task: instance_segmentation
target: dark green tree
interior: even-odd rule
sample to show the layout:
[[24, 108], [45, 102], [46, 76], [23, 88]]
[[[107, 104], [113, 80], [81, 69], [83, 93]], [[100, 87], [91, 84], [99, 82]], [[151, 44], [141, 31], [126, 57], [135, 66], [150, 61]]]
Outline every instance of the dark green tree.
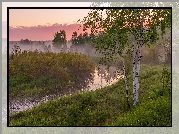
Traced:
[[72, 41], [72, 45], [83, 45], [89, 42], [89, 37], [87, 32], [86, 32], [82, 34], [82, 33], [78, 35], [77, 34], [76, 30], [75, 32], [73, 32], [71, 40]]
[[85, 39], [85, 44], [89, 43], [89, 37], [88, 32], [84, 32], [83, 35], [84, 41]]
[[67, 42], [66, 36], [66, 32], [64, 30], [60, 30], [60, 32], [56, 32], [54, 36], [54, 39], [52, 40], [54, 48], [55, 47], [61, 48], [64, 44], [65, 46]]
[[77, 32], [75, 32], [77, 31], [73, 32], [71, 40], [72, 41], [72, 45], [74, 45], [78, 44], [78, 38], [77, 40], [78, 35], [77, 37]]
[[83, 44], [84, 46], [85, 42], [85, 39], [81, 33], [77, 38], [78, 40], [78, 44], [81, 45]]

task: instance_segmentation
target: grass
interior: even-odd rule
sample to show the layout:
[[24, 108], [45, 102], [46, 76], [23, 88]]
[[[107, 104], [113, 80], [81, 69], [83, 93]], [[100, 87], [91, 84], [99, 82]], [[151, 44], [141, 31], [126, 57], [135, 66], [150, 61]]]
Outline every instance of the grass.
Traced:
[[99, 90], [88, 92], [75, 93], [70, 96], [62, 97], [58, 99], [44, 103], [40, 105], [29, 110], [10, 115], [9, 124], [11, 126], [171, 126], [171, 88], [170, 81], [167, 83], [166, 81], [164, 87], [162, 83], [162, 78], [163, 66], [160, 65], [156, 66], [141, 65], [140, 83], [139, 96], [139, 100], [138, 104], [134, 107], [132, 101], [133, 97], [132, 92], [132, 76], [128, 77], [129, 81], [130, 99], [131, 109], [127, 109], [125, 94], [125, 86], [123, 78], [117, 82], [117, 83]]
[[[118, 126], [171, 126], [171, 101], [168, 99], [166, 99], [166, 96], [163, 96], [156, 99], [152, 99], [152, 100], [148, 102], [148, 101], [141, 103], [138, 107], [134, 108], [130, 111], [121, 115], [121, 116], [117, 118], [117, 119], [113, 124], [113, 125]], [[133, 118], [128, 118], [131, 117]]]

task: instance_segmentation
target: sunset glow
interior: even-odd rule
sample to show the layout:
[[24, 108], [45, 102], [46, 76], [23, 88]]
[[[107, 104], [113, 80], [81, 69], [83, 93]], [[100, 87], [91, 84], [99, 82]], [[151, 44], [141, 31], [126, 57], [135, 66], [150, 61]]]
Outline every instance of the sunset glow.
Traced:
[[73, 32], [77, 31], [78, 34], [83, 33], [82, 29], [79, 29], [80, 24], [76, 24], [79, 19], [83, 19], [87, 15], [90, 10], [88, 9], [10, 9], [9, 12], [9, 23], [10, 27], [9, 38], [12, 41], [19, 41], [20, 39], [39, 40], [52, 40], [55, 33], [56, 32], [62, 30], [66, 30], [67, 40], [70, 40]]

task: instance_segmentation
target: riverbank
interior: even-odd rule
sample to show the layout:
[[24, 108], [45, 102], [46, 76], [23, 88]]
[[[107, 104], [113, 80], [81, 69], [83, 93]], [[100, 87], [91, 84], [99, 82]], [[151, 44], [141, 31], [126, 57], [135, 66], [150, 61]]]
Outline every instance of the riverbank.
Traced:
[[125, 85], [123, 79], [119, 80], [116, 84], [94, 91], [88, 91], [74, 94], [41, 104], [38, 106], [26, 111], [10, 115], [10, 121], [9, 119], [10, 126], [171, 126], [171, 89], [170, 80], [163, 88], [162, 79], [162, 72], [163, 66], [159, 65], [155, 66], [143, 65], [141, 67], [140, 80], [139, 99], [139, 103], [134, 108], [132, 100], [133, 99], [132, 88], [132, 76], [130, 75], [128, 76], [129, 82], [129, 94], [131, 109], [127, 109], [125, 94]]
[[60, 97], [66, 95], [71, 94], [78, 91], [91, 90], [95, 90], [109, 85], [116, 82], [122, 75], [118, 77], [113, 75], [115, 70], [116, 72], [117, 67], [111, 66], [108, 73], [104, 66], [101, 66], [99, 70], [93, 68], [96, 63], [91, 58], [84, 54], [72, 52], [64, 53], [66, 52], [56, 53], [48, 52], [44, 53], [39, 51], [20, 51], [15, 54], [11, 53], [9, 57], [9, 67], [9, 72], [10, 70], [9, 77], [9, 104], [10, 114], [28, 109], [38, 105], [43, 102], [46, 102]]
[[[75, 92], [91, 91], [92, 90], [94, 91], [98, 89], [105, 88], [103, 87], [109, 86], [117, 82], [118, 80], [124, 78], [122, 77], [124, 76], [119, 73], [114, 74], [114, 72], [112, 71], [116, 70], [116, 67], [110, 67], [109, 71], [105, 70], [105, 68], [100, 68], [103, 70], [97, 70], [97, 67], [95, 70], [94, 74], [92, 74], [93, 77], [90, 82], [86, 82], [86, 85], [88, 85], [83, 87], [79, 85], [81, 84], [79, 82], [78, 85], [75, 85], [70, 87], [68, 86], [62, 90], [64, 92], [59, 92], [48, 94], [44, 94], [44, 96], [42, 97], [38, 97], [32, 98], [34, 97], [15, 99], [17, 100], [12, 100], [9, 102], [9, 106], [10, 110], [9, 112], [10, 114], [15, 113], [29, 109], [39, 105], [40, 104], [44, 102], [51, 101], [51, 100], [59, 98], [63, 96], [66, 96]], [[83, 86], [85, 84], [84, 82]]]

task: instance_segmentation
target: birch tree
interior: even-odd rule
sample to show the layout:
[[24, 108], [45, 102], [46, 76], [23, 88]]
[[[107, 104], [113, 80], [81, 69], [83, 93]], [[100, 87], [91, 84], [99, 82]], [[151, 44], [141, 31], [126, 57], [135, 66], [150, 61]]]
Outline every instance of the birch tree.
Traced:
[[[124, 78], [126, 86], [126, 98], [128, 107], [130, 108], [129, 99], [128, 83], [127, 78], [125, 64], [125, 54], [131, 54], [133, 60], [132, 64], [133, 72], [133, 104], [136, 105], [139, 99], [138, 95], [139, 85], [140, 63], [142, 56], [141, 54], [143, 46], [146, 45], [150, 46], [150, 44], [154, 44], [158, 40], [159, 36], [157, 32], [157, 28], [160, 28], [162, 32], [162, 36], [166, 27], [171, 27], [171, 8], [157, 9], [139, 9], [135, 8], [131, 9], [104, 9], [97, 8], [95, 9], [91, 9], [87, 16], [82, 19], [78, 21], [81, 22], [84, 31], [90, 28], [91, 30], [91, 43], [96, 49], [99, 53], [103, 54], [98, 64], [103, 64], [109, 66], [109, 62], [116, 61], [117, 58], [122, 57], [123, 65]], [[102, 36], [96, 36], [102, 31], [103, 31]]]

